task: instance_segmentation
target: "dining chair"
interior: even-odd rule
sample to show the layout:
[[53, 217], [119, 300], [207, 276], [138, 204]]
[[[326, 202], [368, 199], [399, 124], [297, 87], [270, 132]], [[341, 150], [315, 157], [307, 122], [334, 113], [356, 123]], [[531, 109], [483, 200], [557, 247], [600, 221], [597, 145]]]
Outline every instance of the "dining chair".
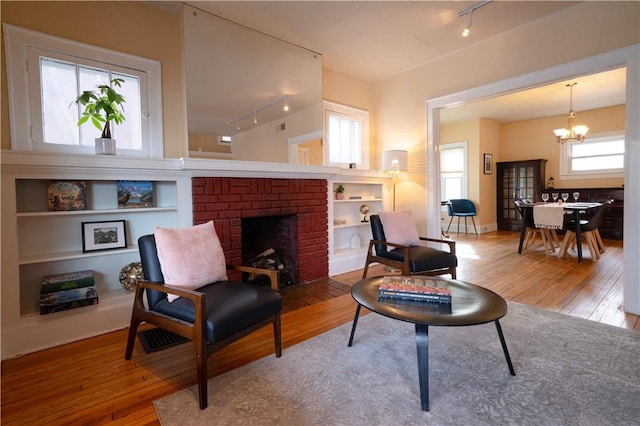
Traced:
[[526, 204], [533, 204], [525, 200], [513, 200], [517, 210], [521, 216], [522, 221], [526, 215], [526, 231], [524, 245], [524, 249], [534, 244], [537, 236], [539, 235], [547, 253], [555, 253], [556, 245], [561, 246], [555, 230], [536, 227], [534, 222], [533, 211], [529, 212], [529, 214], [525, 215], [524, 210]]
[[574, 221], [565, 224], [565, 235], [558, 256], [562, 257], [568, 254], [568, 250], [575, 247], [576, 241], [576, 226], [580, 227], [581, 238], [584, 238], [590, 253], [592, 260], [597, 261], [605, 251], [603, 242], [600, 236], [598, 229], [602, 222], [604, 214], [609, 207], [613, 200], [610, 200], [605, 202], [597, 208], [589, 220], [581, 220], [577, 223]]

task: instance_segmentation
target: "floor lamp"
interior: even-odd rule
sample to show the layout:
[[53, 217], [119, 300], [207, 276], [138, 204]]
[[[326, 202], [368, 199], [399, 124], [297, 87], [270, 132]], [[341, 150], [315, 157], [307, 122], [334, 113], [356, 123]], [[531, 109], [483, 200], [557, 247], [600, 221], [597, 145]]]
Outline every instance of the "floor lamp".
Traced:
[[393, 211], [395, 211], [396, 187], [398, 173], [407, 171], [408, 167], [408, 151], [404, 150], [387, 150], [382, 152], [382, 169], [393, 174]]

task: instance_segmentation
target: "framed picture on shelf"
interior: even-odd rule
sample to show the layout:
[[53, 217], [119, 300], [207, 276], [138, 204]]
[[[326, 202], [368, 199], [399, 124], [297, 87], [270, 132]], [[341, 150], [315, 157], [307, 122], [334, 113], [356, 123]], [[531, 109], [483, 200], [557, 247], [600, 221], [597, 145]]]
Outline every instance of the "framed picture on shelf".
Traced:
[[492, 174], [493, 168], [493, 155], [491, 154], [485, 153], [484, 156], [484, 174]]
[[83, 253], [102, 250], [108, 250], [126, 248], [127, 246], [126, 239], [125, 220], [116, 220], [115, 221], [83, 222], [82, 225]]
[[121, 180], [117, 182], [117, 198], [118, 208], [136, 208], [153, 207], [153, 183], [150, 181]]

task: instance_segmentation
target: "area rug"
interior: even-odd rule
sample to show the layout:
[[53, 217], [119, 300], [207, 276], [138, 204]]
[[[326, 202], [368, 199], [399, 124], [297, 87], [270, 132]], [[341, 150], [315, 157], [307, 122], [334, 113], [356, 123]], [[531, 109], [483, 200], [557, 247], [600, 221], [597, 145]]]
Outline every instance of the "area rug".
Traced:
[[360, 318], [352, 348], [347, 346], [351, 324], [347, 324], [284, 350], [281, 359], [270, 356], [209, 380], [208, 409], [198, 409], [196, 385], [153, 402], [162, 425], [491, 425], [638, 425], [640, 421], [640, 333], [510, 302], [508, 313], [501, 322], [516, 373], [516, 377], [510, 376], [494, 323], [469, 327], [429, 327], [430, 411], [425, 413], [420, 407], [414, 325], [372, 314]]

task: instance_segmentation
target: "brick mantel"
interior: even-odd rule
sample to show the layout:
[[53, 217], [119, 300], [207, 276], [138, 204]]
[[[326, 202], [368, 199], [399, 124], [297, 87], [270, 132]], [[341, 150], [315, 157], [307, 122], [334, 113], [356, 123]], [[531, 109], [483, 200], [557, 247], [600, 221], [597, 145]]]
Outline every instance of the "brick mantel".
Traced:
[[300, 283], [308, 282], [328, 276], [328, 220], [327, 179], [292, 179], [224, 177], [193, 177], [192, 182], [193, 206], [193, 223], [198, 224], [213, 220], [227, 260], [230, 264], [242, 264], [242, 247], [241, 218], [264, 216], [297, 215], [297, 246], [300, 269]]

